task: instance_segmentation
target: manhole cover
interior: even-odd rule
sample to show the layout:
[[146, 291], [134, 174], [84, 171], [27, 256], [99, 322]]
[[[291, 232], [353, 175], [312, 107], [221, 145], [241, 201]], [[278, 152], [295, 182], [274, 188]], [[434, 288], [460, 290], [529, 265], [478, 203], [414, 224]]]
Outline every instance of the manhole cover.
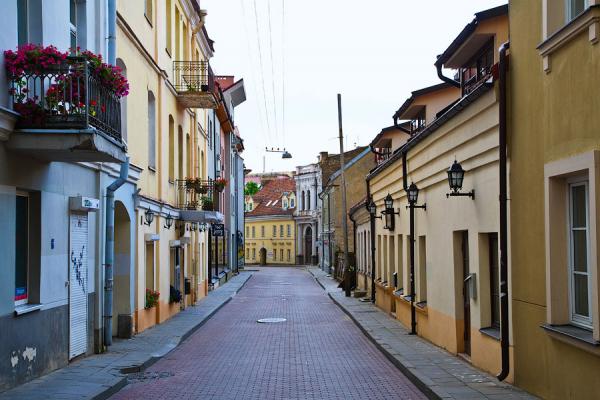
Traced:
[[174, 376], [174, 372], [141, 372], [137, 373], [130, 374], [127, 378], [129, 382], [137, 382], [141, 381], [154, 380], [166, 378]]
[[284, 322], [288, 321], [284, 318], [265, 318], [257, 320], [258, 323], [277, 323]]

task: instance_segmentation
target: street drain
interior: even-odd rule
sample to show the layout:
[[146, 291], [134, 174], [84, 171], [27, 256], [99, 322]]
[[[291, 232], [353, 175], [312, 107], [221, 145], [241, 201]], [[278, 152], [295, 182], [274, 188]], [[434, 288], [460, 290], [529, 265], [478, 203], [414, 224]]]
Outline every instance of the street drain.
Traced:
[[260, 323], [279, 323], [288, 321], [284, 318], [265, 318], [261, 319], [258, 319], [257, 322]]
[[154, 380], [162, 379], [174, 376], [174, 372], [151, 372], [147, 371], [145, 372], [141, 372], [135, 373], [128, 375], [127, 379], [129, 383], [136, 382], [140, 382]]

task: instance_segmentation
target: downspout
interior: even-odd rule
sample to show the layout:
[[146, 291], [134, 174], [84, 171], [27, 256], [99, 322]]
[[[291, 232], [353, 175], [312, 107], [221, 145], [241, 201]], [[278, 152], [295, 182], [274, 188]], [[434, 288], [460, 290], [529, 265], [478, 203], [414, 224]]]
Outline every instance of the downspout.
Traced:
[[444, 82], [445, 82], [455, 87], [460, 88], [461, 86], [460, 82], [458, 82], [455, 80], [451, 78], [444, 76], [442, 72], [442, 63], [438, 62], [435, 63], [438, 77]]
[[112, 319], [113, 297], [113, 286], [114, 280], [113, 276], [114, 248], [115, 244], [114, 239], [114, 225], [115, 213], [114, 204], [115, 206], [114, 192], [126, 182], [129, 170], [129, 156], [121, 165], [120, 172], [120, 176], [107, 187], [106, 192], [106, 204], [105, 211], [106, 215], [105, 248], [104, 308], [104, 342], [106, 346], [112, 345]]
[[356, 228], [356, 221], [353, 217], [351, 213], [348, 214], [348, 215], [353, 225], [353, 242], [354, 264], [354, 269], [353, 274], [355, 289], [357, 288], [357, 263], [358, 265], [357, 257], [357, 253]]
[[[410, 290], [411, 322], [411, 334], [416, 334], [416, 318], [415, 295], [415, 276], [414, 255], [415, 251], [414, 228], [414, 204], [409, 203], [410, 215], [409, 229], [410, 231]], [[407, 149], [402, 154], [403, 184], [403, 188], [406, 193], [408, 193], [407, 164]]]
[[[106, 215], [105, 248], [104, 307], [104, 344], [108, 346], [112, 345], [112, 318], [114, 274], [113, 273], [114, 251], [114, 220], [115, 216], [114, 201], [114, 192], [125, 183], [129, 170], [129, 156], [121, 166], [119, 179], [118, 178], [106, 188], [106, 204], [105, 211]], [[107, 7], [108, 31], [107, 49], [108, 51], [108, 63], [112, 65], [116, 65], [116, 0], [108, 0]]]
[[[376, 301], [375, 273], [376, 248], [375, 245], [375, 220], [374, 216], [369, 211], [370, 227], [370, 261], [371, 266], [370, 270], [371, 278], [371, 301], [374, 305]], [[367, 191], [367, 204], [369, 204], [372, 200], [370, 189], [370, 177], [367, 177], [366, 181]]]
[[498, 380], [503, 381], [508, 375], [510, 370], [509, 349], [509, 318], [508, 275], [508, 258], [507, 249], [508, 245], [507, 228], [507, 130], [506, 122], [507, 116], [507, 84], [506, 80], [507, 76], [507, 51], [510, 46], [510, 42], [503, 43], [499, 50], [499, 93], [500, 97], [499, 112], [499, 184], [500, 216], [500, 307], [501, 329], [501, 371], [497, 376]]

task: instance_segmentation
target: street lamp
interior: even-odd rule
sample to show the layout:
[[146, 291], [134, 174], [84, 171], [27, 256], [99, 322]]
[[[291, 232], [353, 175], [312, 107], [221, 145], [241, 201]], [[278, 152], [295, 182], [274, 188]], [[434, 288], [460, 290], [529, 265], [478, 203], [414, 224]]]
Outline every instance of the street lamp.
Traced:
[[145, 213], [141, 224], [149, 226], [152, 224], [154, 217], [154, 213], [151, 209], [147, 209]]
[[282, 150], [278, 148], [274, 148], [268, 149], [270, 148], [265, 148], [266, 153], [267, 152], [278, 153], [282, 153], [282, 159], [291, 159], [292, 157], [291, 153], [289, 153], [284, 147]]
[[371, 247], [371, 302], [375, 304], [375, 250], [375, 219], [381, 219], [381, 216], [376, 216], [376, 205], [372, 198], [367, 202], [367, 209], [369, 213], [370, 217]]
[[172, 227], [174, 221], [172, 215], [171, 217], [170, 212], [166, 218], [164, 228], [169, 229]]
[[474, 200], [475, 194], [474, 189], [469, 192], [464, 193], [460, 191], [462, 188], [464, 177], [465, 172], [460, 163], [455, 160], [451, 167], [447, 170], [448, 177], [448, 181], [451, 193], [446, 194], [447, 198], [451, 196], [466, 196], [470, 197]]
[[384, 200], [385, 209], [382, 213], [385, 217], [385, 224], [384, 229], [388, 230], [393, 231], [395, 226], [395, 215], [399, 215], [399, 212], [395, 212], [393, 206], [393, 200], [392, 196], [388, 193]]
[[407, 207], [410, 211], [410, 292], [411, 314], [411, 334], [416, 334], [416, 319], [415, 296], [415, 279], [414, 256], [415, 251], [414, 228], [414, 208], [421, 208], [426, 210], [426, 204], [421, 205], [417, 205], [419, 190], [414, 182], [406, 189], [409, 204]]

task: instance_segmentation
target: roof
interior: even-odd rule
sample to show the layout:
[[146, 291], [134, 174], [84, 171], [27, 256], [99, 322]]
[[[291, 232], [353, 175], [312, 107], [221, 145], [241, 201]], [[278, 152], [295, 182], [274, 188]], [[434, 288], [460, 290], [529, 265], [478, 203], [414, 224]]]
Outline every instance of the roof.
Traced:
[[296, 207], [283, 210], [281, 199], [284, 193], [295, 193], [296, 187], [294, 179], [289, 177], [283, 177], [277, 179], [271, 180], [265, 183], [261, 190], [252, 197], [255, 206], [253, 210], [245, 213], [246, 217], [281, 216], [293, 216]]
[[358, 211], [363, 208], [366, 208], [367, 201], [367, 197], [363, 197], [360, 201], [353, 205], [348, 212], [349, 215], [353, 215]]
[[416, 90], [411, 93], [411, 97], [408, 98], [395, 113], [393, 116], [394, 119], [398, 119], [401, 115], [405, 113], [415, 100], [417, 97], [444, 89], [454, 87], [448, 83], [444, 82]]
[[[363, 147], [363, 151], [361, 152], [349, 161], [345, 162], [344, 169], [345, 170], [347, 170], [365, 156], [371, 153], [371, 151], [370, 147]], [[338, 170], [333, 173], [330, 177], [328, 182], [327, 185], [341, 175], [342, 170], [340, 167]]]
[[[327, 181], [333, 173], [340, 169], [340, 159], [339, 154], [335, 154], [331, 155], [328, 154], [326, 159], [319, 162], [321, 168], [322, 174], [322, 181], [327, 183]], [[346, 159], [352, 159], [357, 155], [361, 153], [369, 147], [366, 146], [362, 146], [344, 153]]]
[[435, 63], [436, 66], [441, 66], [445, 64], [454, 53], [463, 43], [476, 29], [479, 23], [485, 20], [508, 14], [508, 4], [499, 6], [476, 13], [474, 19], [468, 24], [463, 29], [444, 52], [438, 57]]
[[434, 132], [449, 120], [461, 112], [484, 94], [493, 88], [493, 83], [483, 83], [467, 95], [463, 97], [451, 107], [443, 114], [438, 117], [417, 134], [411, 137], [411, 139], [402, 146], [395, 150], [388, 159], [374, 168], [367, 176], [367, 180], [369, 180], [380, 173], [397, 160], [406, 152], [411, 148]]

